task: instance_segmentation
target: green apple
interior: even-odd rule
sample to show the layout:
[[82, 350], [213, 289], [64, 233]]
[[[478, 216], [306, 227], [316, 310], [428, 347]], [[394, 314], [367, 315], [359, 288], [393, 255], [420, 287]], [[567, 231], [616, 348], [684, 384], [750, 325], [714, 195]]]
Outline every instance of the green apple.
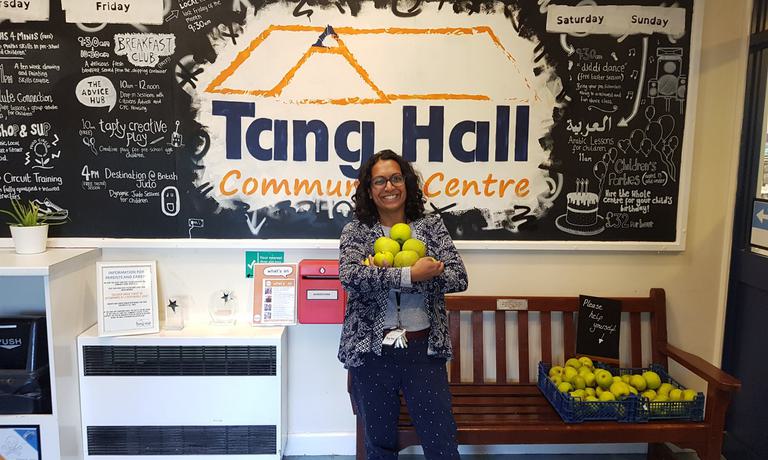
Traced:
[[573, 390], [573, 388], [571, 384], [567, 382], [561, 382], [558, 386], [558, 391], [562, 392], [563, 393], [567, 393]]
[[642, 375], [645, 380], [646, 380], [647, 388], [653, 390], [657, 390], [661, 385], [661, 381], [660, 377], [656, 372], [650, 371], [645, 371]]
[[563, 382], [562, 377], [559, 375], [554, 375], [550, 377], [550, 379], [556, 387], [557, 386]]
[[588, 387], [594, 387], [596, 384], [596, 377], [594, 373], [590, 371], [580, 374], [584, 379], [587, 386]]
[[647, 389], [647, 383], [645, 379], [640, 375], [632, 375], [630, 378], [630, 385], [637, 389], [637, 390], [641, 392]]
[[583, 389], [576, 389], [576, 390], [569, 392], [570, 396], [574, 398], [574, 399], [583, 400], [586, 395]]
[[587, 367], [590, 368], [594, 368], [593, 362], [589, 357], [583, 356], [581, 357], [578, 358], [578, 359], [582, 364], [582, 365]]
[[698, 393], [694, 390], [690, 389], [686, 389], [684, 390], [683, 391], [683, 400], [686, 401], [693, 401]]
[[578, 371], [572, 367], [567, 365], [564, 369], [563, 376], [563, 380], [569, 382], [573, 382], [574, 378], [578, 375]]
[[624, 374], [622, 375], [621, 376], [621, 381], [629, 385], [630, 384], [631, 376], [630, 374]]
[[595, 388], [594, 388], [589, 387], [585, 388], [585, 394], [589, 396], [594, 396], [596, 395], [596, 391]]
[[616, 398], [627, 396], [630, 394], [629, 385], [623, 382], [614, 382], [610, 387], [610, 392], [613, 393]]
[[647, 390], [645, 391], [640, 395], [650, 400], [654, 400], [656, 397], [657, 396], [656, 391], [652, 390]]
[[612, 392], [608, 391], [604, 391], [604, 392], [600, 394], [599, 399], [601, 401], [615, 401], [616, 399], [615, 395]]
[[416, 263], [419, 258], [417, 252], [410, 250], [401, 251], [396, 254], [394, 258], [394, 267], [409, 267]]
[[596, 402], [600, 400], [596, 397], [592, 395], [587, 395], [585, 399], [586, 402]]
[[585, 380], [582, 376], [578, 375], [573, 378], [572, 385], [578, 390], [582, 390], [587, 387], [586, 386], [586, 382]]
[[654, 398], [653, 402], [668, 402], [669, 400], [669, 398], [667, 394], [657, 394], [656, 398]]
[[669, 396], [670, 391], [674, 388], [673, 387], [670, 383], [666, 383], [661, 384], [659, 388], [657, 390], [657, 394], [660, 395], [664, 395]]
[[390, 230], [390, 238], [396, 241], [401, 245], [406, 241], [411, 238], [411, 229], [407, 224], [403, 223], [396, 223]]
[[562, 376], [564, 369], [560, 366], [552, 366], [548, 372], [548, 376], [551, 377], [554, 375]]
[[393, 239], [386, 237], [379, 237], [374, 243], [374, 253], [390, 252], [393, 256], [397, 254], [400, 250], [400, 245]]
[[383, 252], [375, 253], [374, 260], [374, 265], [381, 267], [392, 267], [394, 262], [394, 255], [388, 251]]
[[614, 381], [613, 382], [613, 377], [610, 372], [604, 369], [598, 369], [595, 373], [595, 382], [603, 389], [608, 389]]
[[565, 365], [568, 366], [572, 367], [575, 369], [579, 369], [582, 365], [582, 364], [578, 359], [574, 358], [571, 358], [566, 361]]
[[678, 389], [679, 388], [675, 388], [669, 391], [669, 399], [672, 401], [678, 401], [682, 400], [682, 390]]
[[426, 253], [426, 245], [421, 241], [417, 239], [411, 238], [407, 240], [402, 244], [402, 250], [412, 250], [416, 252], [420, 257], [418, 258], [425, 257]]

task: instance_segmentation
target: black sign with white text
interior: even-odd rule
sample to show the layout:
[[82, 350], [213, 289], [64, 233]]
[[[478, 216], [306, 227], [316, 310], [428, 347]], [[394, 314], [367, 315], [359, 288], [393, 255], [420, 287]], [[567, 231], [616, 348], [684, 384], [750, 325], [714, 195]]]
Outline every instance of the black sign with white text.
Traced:
[[614, 359], [619, 359], [619, 348], [621, 313], [621, 302], [617, 300], [590, 296], [582, 295], [578, 298], [580, 302], [576, 342], [576, 355], [584, 355]]

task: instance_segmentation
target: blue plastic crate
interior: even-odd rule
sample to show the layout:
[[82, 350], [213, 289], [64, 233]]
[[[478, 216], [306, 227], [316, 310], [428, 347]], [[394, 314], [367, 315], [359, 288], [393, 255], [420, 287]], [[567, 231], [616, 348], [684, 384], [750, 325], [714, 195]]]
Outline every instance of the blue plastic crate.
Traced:
[[[669, 419], [693, 421], [702, 421], [704, 417], [704, 407], [705, 397], [703, 393], [698, 392], [693, 401], [651, 401], [644, 397], [640, 397], [640, 402], [635, 413], [635, 421], [640, 422], [651, 420]], [[659, 375], [662, 383], [669, 383], [675, 388], [683, 389], [684, 387], [669, 375], [667, 371], [661, 366], [656, 364], [652, 364], [648, 367], [644, 368], [617, 368], [600, 363], [595, 363], [595, 368], [603, 368], [609, 370], [613, 375], [636, 374], [641, 374], [646, 371], [654, 371]]]
[[548, 377], [551, 364], [540, 362], [538, 368], [538, 387], [565, 423], [579, 423], [585, 421], [603, 421], [634, 422], [637, 418], [636, 413], [641, 399], [633, 395], [618, 401], [581, 401], [572, 397], [568, 394], [560, 392], [555, 385]]

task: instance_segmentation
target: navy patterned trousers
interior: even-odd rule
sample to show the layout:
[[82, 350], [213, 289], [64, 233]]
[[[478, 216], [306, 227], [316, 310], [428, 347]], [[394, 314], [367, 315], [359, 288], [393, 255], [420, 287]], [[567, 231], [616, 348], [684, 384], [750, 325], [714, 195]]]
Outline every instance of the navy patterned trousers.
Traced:
[[397, 427], [400, 405], [399, 390], [403, 392], [408, 408], [427, 460], [459, 460], [456, 436], [456, 424], [451, 411], [451, 401], [444, 358], [427, 357], [428, 339], [410, 340], [406, 349], [384, 346], [380, 357], [372, 353], [367, 354], [363, 366], [350, 368], [351, 390], [365, 429], [366, 460], [393, 460], [398, 458], [397, 439]]

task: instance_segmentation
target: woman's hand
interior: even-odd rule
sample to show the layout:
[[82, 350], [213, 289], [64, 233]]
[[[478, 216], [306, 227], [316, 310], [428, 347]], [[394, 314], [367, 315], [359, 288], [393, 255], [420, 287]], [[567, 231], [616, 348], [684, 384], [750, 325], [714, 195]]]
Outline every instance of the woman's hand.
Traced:
[[442, 274], [444, 270], [444, 263], [436, 260], [431, 257], [421, 257], [411, 268], [411, 281], [416, 282], [429, 280]]

